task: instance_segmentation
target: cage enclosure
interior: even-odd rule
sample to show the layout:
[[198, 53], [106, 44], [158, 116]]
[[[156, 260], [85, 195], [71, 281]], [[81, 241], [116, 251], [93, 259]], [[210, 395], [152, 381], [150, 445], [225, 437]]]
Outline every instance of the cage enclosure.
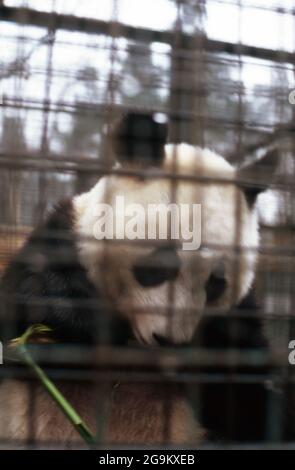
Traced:
[[[259, 448], [295, 448], [294, 325], [294, 220], [294, 119], [295, 10], [292, 0], [207, 0], [99, 0], [69, 1], [1, 0], [0, 5], [0, 275], [0, 338], [4, 351], [0, 374], [0, 448], [66, 448], [157, 445], [167, 449], [178, 445], [196, 448], [254, 447]], [[183, 248], [188, 239], [176, 240], [173, 229], [183, 229], [185, 204], [200, 206], [199, 219], [189, 217], [186, 235], [194, 233], [196, 245], [193, 250]], [[26, 347], [29, 361], [10, 342], [40, 323], [52, 330], [29, 337]], [[152, 238], [145, 233], [148, 204], [160, 205]], [[54, 398], [36, 371], [38, 365], [62, 395]], [[107, 227], [109, 214], [97, 212], [97, 202], [114, 211], [115, 223]], [[68, 400], [78, 417], [74, 424], [62, 405]], [[173, 224], [162, 237], [164, 215]], [[115, 213], [118, 197], [126, 198], [120, 212]], [[100, 233], [93, 231], [98, 219]], [[137, 226], [129, 224], [135, 215]]]

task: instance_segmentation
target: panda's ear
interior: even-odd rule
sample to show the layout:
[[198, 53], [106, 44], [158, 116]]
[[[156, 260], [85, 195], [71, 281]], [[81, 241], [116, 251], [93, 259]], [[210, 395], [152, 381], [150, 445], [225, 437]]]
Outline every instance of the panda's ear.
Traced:
[[254, 204], [258, 195], [269, 188], [269, 186], [273, 183], [276, 170], [278, 166], [279, 158], [279, 153], [276, 146], [258, 148], [255, 153], [254, 157], [247, 159], [246, 163], [237, 168], [237, 173], [238, 185], [244, 192], [247, 200], [250, 206]]
[[168, 130], [166, 122], [162, 122], [158, 119], [156, 114], [139, 112], [128, 112], [113, 129], [112, 136], [113, 146], [117, 160], [123, 164], [132, 164], [142, 166], [160, 166], [164, 160], [165, 154], [165, 145], [167, 141]]

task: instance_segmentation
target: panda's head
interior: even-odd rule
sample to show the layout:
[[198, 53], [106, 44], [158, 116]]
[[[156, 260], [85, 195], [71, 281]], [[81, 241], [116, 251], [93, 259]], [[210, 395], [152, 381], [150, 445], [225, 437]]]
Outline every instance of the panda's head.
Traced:
[[[147, 344], [166, 343], [181, 344], [190, 341], [206, 308], [227, 309], [237, 304], [245, 297], [253, 282], [259, 237], [257, 215], [254, 207], [255, 197], [263, 187], [242, 186], [251, 173], [249, 166], [238, 170], [220, 156], [210, 151], [184, 144], [176, 145], [164, 145], [160, 137], [156, 146], [157, 162], [152, 159], [146, 164], [147, 146], [144, 147], [144, 165], [141, 160], [140, 139], [137, 140], [138, 162], [137, 165], [130, 137], [128, 150], [133, 158], [129, 161], [125, 154], [116, 168], [118, 173], [103, 177], [91, 191], [75, 198], [76, 228], [79, 234], [79, 249], [80, 259], [93, 283], [104, 293], [117, 312], [129, 320], [135, 336], [140, 342]], [[180, 236], [178, 240], [172, 239], [171, 234], [165, 237], [161, 223], [165, 219], [167, 206], [173, 202], [178, 208], [198, 204], [201, 210], [197, 228], [192, 218], [193, 210], [183, 211], [176, 222]], [[181, 234], [187, 233], [188, 226], [199, 231], [201, 238], [201, 245], [192, 250], [183, 249], [185, 241]], [[148, 211], [151, 204], [158, 206], [156, 240], [150, 240]], [[257, 165], [257, 171], [264, 172], [269, 160], [262, 155]], [[133, 241], [136, 221], [136, 235], [141, 238]], [[114, 238], [104, 242], [103, 238]], [[100, 232], [104, 224], [104, 233]]]

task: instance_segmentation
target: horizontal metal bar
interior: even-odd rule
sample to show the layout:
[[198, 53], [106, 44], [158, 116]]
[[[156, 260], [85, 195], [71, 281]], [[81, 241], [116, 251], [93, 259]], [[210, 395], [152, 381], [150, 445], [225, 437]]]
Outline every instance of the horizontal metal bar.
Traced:
[[[60, 171], [72, 173], [79, 171], [92, 174], [94, 173], [98, 176], [112, 175], [136, 177], [146, 180], [161, 179], [165, 179], [169, 180], [175, 184], [185, 181], [195, 183], [227, 185], [236, 184], [244, 188], [248, 187], [263, 188], [268, 182], [266, 177], [258, 178], [254, 173], [246, 179], [236, 178], [233, 179], [224, 177], [211, 177], [195, 174], [183, 174], [175, 172], [154, 170], [138, 169], [118, 167], [107, 167], [98, 160], [87, 158], [89, 157], [72, 157], [65, 155], [61, 155], [57, 156], [53, 154], [44, 155], [41, 153], [13, 153], [0, 151], [0, 168], [7, 169], [38, 171]], [[293, 176], [284, 177], [278, 176], [267, 186], [271, 189], [279, 189], [283, 191], [287, 191], [294, 192], [295, 188]]]
[[[155, 367], [151, 360], [149, 364], [144, 363], [144, 366], [150, 366], [157, 370], [149, 370], [141, 371], [140, 368], [136, 369], [132, 369], [132, 380], [130, 377], [130, 371], [127, 366], [125, 372], [120, 364], [116, 367], [112, 367], [106, 375], [105, 370], [110, 364], [103, 365], [101, 368], [97, 365], [88, 366], [88, 364], [80, 366], [79, 362], [70, 365], [50, 367], [42, 365], [53, 380], [64, 380], [82, 383], [88, 382], [100, 384], [101, 383], [120, 381], [120, 383], [159, 383], [157, 384], [170, 383], [187, 384], [196, 385], [202, 383], [221, 384], [225, 384], [229, 382], [237, 384], [264, 384], [268, 381], [273, 381], [277, 384], [283, 381], [269, 372], [256, 372], [248, 373], [236, 372], [231, 374], [230, 379], [228, 373], [224, 372], [209, 372], [205, 373], [195, 370], [191, 371], [173, 370], [169, 373], [169, 369], [165, 371]], [[13, 374], [14, 379], [25, 379], [29, 385], [35, 378], [33, 372], [22, 366], [17, 367], [13, 366], [6, 366], [4, 371], [0, 370], [0, 379], [10, 378]], [[294, 384], [294, 377], [288, 377], [285, 383]], [[205, 367], [206, 365], [201, 364], [201, 366]], [[221, 366], [226, 366], [226, 363]]]
[[[25, 8], [8, 7], [4, 5], [0, 5], [0, 21], [4, 21], [29, 25], [55, 30], [59, 29], [90, 34], [103, 35], [111, 36], [115, 29], [117, 36], [147, 43], [156, 42], [164, 43], [173, 46], [175, 39], [173, 31], [158, 31], [145, 28], [139, 28], [111, 21], [107, 22], [101, 20], [62, 14], [43, 12]], [[232, 55], [243, 55], [264, 60], [294, 64], [295, 62], [295, 54], [282, 50], [275, 50], [242, 44], [236, 44], [224, 41], [212, 40], [204, 36], [200, 38], [200, 43], [208, 52], [217, 53], [226, 53]], [[181, 33], [180, 38], [182, 48], [189, 49], [195, 46], [192, 36], [187, 34]]]
[[[57, 101], [59, 102], [49, 102], [31, 99], [23, 99], [20, 101], [17, 97], [6, 96], [0, 103], [0, 108], [8, 108], [25, 110], [30, 111], [60, 113], [65, 113], [71, 115], [76, 114], [101, 118], [105, 118], [110, 109], [109, 106], [103, 103], [97, 103], [93, 104], [89, 103], [83, 105], [67, 102]], [[161, 107], [157, 106], [145, 106], [145, 111], [156, 112], [167, 114], [171, 119], [188, 120], [195, 119], [193, 120], [201, 119], [207, 128], [214, 128], [218, 127], [224, 129], [235, 130], [239, 127], [245, 132], [250, 131], [257, 134], [268, 133], [272, 132], [277, 123], [272, 123], [260, 122], [257, 120], [250, 120], [228, 119], [224, 116], [219, 118], [207, 117], [199, 113], [184, 110], [174, 109], [164, 106]], [[116, 103], [112, 105], [112, 111], [120, 113], [125, 111], [138, 110], [135, 105], [124, 105]], [[291, 133], [292, 129], [289, 125], [289, 130]]]
[[[269, 352], [255, 348], [246, 350], [236, 348], [226, 349], [209, 349], [200, 347], [158, 348], [143, 348], [137, 345], [127, 346], [102, 346], [90, 347], [82, 345], [54, 344], [45, 345], [33, 344], [28, 345], [30, 352], [33, 356], [35, 361], [48, 367], [60, 365], [62, 368], [72, 366], [83, 366], [98, 368], [118, 367], [120, 372], [127, 370], [131, 366], [135, 368], [139, 367], [138, 373], [144, 372], [140, 367], [147, 366], [151, 367], [151, 371], [163, 373], [177, 371], [198, 373], [190, 368], [201, 367], [250, 367], [257, 368], [287, 366], [288, 362], [288, 351]], [[14, 350], [10, 349], [8, 353], [5, 347], [4, 352], [7, 367], [22, 367]], [[6, 370], [0, 369], [0, 378], [6, 375]], [[246, 374], [246, 372], [236, 371], [237, 376]], [[289, 379], [295, 380], [294, 372], [290, 374]], [[206, 379], [210, 380], [210, 376], [206, 372]], [[271, 377], [271, 371], [264, 372]], [[216, 371], [217, 377], [222, 371]], [[276, 374], [273, 379], [278, 378]]]

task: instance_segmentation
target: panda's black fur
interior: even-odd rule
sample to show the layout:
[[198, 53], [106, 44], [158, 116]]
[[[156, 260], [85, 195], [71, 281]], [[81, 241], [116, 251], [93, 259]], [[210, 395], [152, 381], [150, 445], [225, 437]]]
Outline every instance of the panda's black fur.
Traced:
[[[99, 337], [103, 342], [103, 337], [99, 336], [98, 326], [108, 311], [110, 329], [113, 333], [112, 340], [116, 343], [120, 343], [125, 340], [128, 330], [127, 323], [112, 311], [106, 301], [88, 277], [85, 269], [78, 260], [77, 243], [74, 227], [74, 212], [71, 200], [65, 200], [52, 210], [47, 219], [35, 229], [24, 246], [13, 259], [2, 277], [0, 291], [3, 299], [1, 303], [1, 338], [5, 339], [19, 336], [29, 325], [39, 323], [46, 324], [54, 330], [54, 339], [67, 343], [75, 343], [94, 344]], [[112, 327], [112, 321], [116, 322], [116, 327]]]
[[[209, 440], [220, 442], [245, 442], [264, 441], [267, 436], [267, 405], [270, 392], [266, 389], [264, 378], [270, 369], [268, 365], [257, 366], [245, 365], [227, 366], [223, 365], [211, 367], [202, 367], [201, 372], [210, 377], [211, 381], [202, 381], [200, 387], [200, 420], [205, 428], [209, 430]], [[242, 352], [253, 351], [267, 354], [269, 345], [263, 333], [262, 322], [255, 295], [255, 286], [243, 301], [227, 316], [208, 318], [204, 318], [197, 333], [198, 343], [208, 351], [213, 351], [221, 355], [235, 349]], [[251, 380], [247, 383], [242, 379], [251, 375]]]

